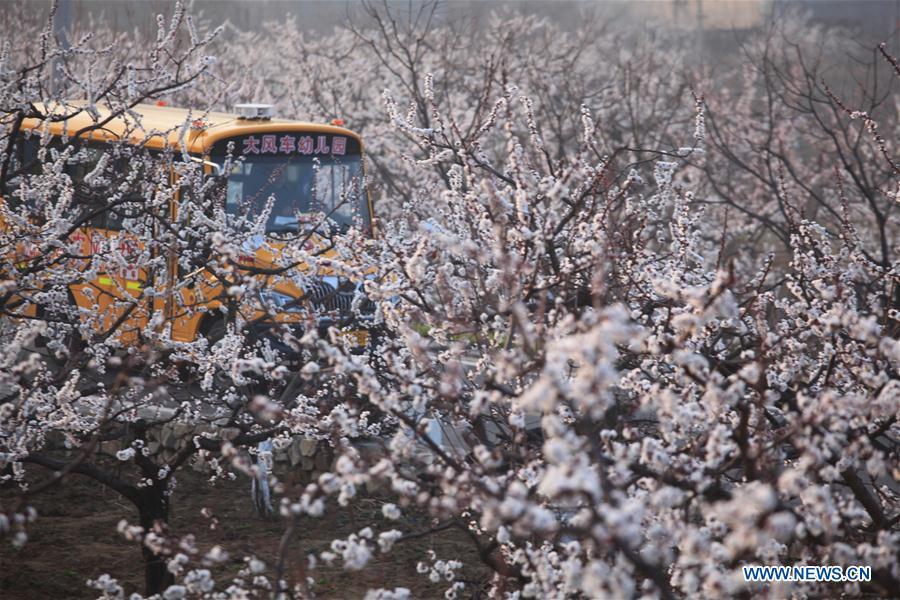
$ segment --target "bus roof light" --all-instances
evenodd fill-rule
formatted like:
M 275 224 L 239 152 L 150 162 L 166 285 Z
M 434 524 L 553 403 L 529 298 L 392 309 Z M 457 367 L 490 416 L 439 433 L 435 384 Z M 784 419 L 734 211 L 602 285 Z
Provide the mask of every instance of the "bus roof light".
M 240 119 L 251 120 L 268 120 L 272 118 L 274 113 L 274 107 L 269 104 L 247 103 L 243 104 L 236 104 L 235 109 Z

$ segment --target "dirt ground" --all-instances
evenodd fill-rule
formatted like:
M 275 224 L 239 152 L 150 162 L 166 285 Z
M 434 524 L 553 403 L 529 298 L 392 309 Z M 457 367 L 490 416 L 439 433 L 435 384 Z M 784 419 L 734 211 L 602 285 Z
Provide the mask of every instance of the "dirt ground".
M 123 518 L 135 524 L 138 514 L 129 502 L 103 486 L 81 476 L 69 476 L 61 485 L 33 499 L 40 518 L 29 528 L 29 542 L 17 551 L 8 542 L 0 543 L 0 599 L 68 599 L 97 597 L 95 591 L 87 587 L 85 582 L 107 572 L 118 580 L 128 594 L 143 591 L 143 572 L 139 546 L 117 534 L 116 525 Z M 284 524 L 282 519 L 262 520 L 252 512 L 247 478 L 211 485 L 199 474 L 189 471 L 180 474 L 172 502 L 170 528 L 175 535 L 194 532 L 201 552 L 219 543 L 233 560 L 214 572 L 217 581 L 226 581 L 244 565 L 239 558 L 252 554 L 273 566 Z M 364 571 L 352 573 L 336 567 L 318 567 L 314 573 L 317 581 L 313 591 L 321 598 L 361 598 L 368 588 L 409 587 L 414 598 L 442 598 L 446 586 L 431 584 L 425 576 L 416 573 L 416 564 L 430 548 L 441 558 L 475 557 L 474 548 L 463 532 L 450 530 L 397 544 L 388 555 L 377 553 Z M 399 522 L 387 522 L 381 518 L 382 499 L 373 497 L 360 499 L 352 510 L 330 505 L 323 519 L 306 519 L 290 547 L 289 570 L 296 567 L 309 552 L 326 550 L 331 539 L 351 534 L 376 520 L 380 530 L 396 528 L 408 533 L 426 530 L 430 521 L 426 515 L 406 515 Z M 490 575 L 476 559 L 462 569 L 462 579 L 468 583 L 462 597 L 478 597 Z M 203 507 L 210 508 L 219 524 L 210 530 L 210 520 L 200 514 Z M 9 489 L 0 491 L 0 497 L 11 495 Z

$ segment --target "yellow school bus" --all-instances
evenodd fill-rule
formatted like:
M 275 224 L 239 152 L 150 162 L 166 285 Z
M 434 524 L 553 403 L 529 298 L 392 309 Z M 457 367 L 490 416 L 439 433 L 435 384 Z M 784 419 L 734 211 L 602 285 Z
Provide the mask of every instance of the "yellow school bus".
M 84 257 L 95 256 L 114 245 L 121 260 L 69 285 L 70 300 L 99 333 L 109 329 L 124 344 L 140 341 L 148 325 L 176 343 L 223 336 L 227 322 L 237 322 L 261 332 L 287 324 L 299 327 L 337 328 L 363 346 L 368 336 L 363 324 L 372 304 L 361 300 L 359 284 L 319 268 L 314 274 L 303 263 L 286 270 L 278 255 L 291 244 L 302 244 L 308 250 L 322 244 L 315 228 L 326 221 L 335 236 L 352 227 L 360 239 L 373 236 L 372 203 L 364 184 L 363 144 L 359 136 L 336 120 L 327 125 L 273 118 L 271 106 L 255 104 L 237 105 L 234 113 L 198 112 L 157 104 L 142 104 L 113 119 L 101 108 L 74 102 L 57 107 L 41 107 L 44 114 L 65 114 L 66 118 L 25 119 L 20 128 L 23 135 L 14 151 L 16 164 L 25 165 L 37 155 L 39 145 L 48 146 L 48 139 L 79 146 L 65 167 L 74 181 L 88 176 L 103 155 L 124 144 L 169 159 L 168 184 L 177 185 L 176 160 L 201 162 L 209 175 L 218 175 L 224 185 L 220 190 L 228 218 L 240 219 L 267 214 L 263 239 L 242 249 L 234 267 L 260 282 L 251 293 L 236 297 L 228 282 L 203 264 L 186 264 L 174 249 L 156 260 L 166 262 L 164 281 L 148 281 L 148 273 L 124 258 L 141 256 L 142 243 L 128 231 L 128 217 L 113 210 L 100 211 L 97 218 L 68 236 Z M 15 261 L 26 268 L 35 251 L 19 246 Z M 167 212 L 176 220 L 179 205 L 191 200 L 176 196 Z M 18 314 L 34 317 L 38 309 L 26 300 Z M 141 296 L 148 286 L 155 288 L 151 298 Z

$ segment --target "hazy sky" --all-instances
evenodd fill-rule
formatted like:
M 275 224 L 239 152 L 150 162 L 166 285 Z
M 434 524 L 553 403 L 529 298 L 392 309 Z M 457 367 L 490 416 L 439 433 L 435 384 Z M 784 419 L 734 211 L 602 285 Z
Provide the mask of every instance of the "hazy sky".
M 608 13 L 610 17 L 629 15 L 642 21 L 656 17 L 661 22 L 681 27 L 712 29 L 746 28 L 761 24 L 767 16 L 787 8 L 808 9 L 816 19 L 858 26 L 870 33 L 886 38 L 900 23 L 900 0 L 599 0 L 595 1 L 547 0 L 507 0 L 501 1 L 449 0 L 442 3 L 439 12 L 441 18 L 451 19 L 463 15 L 504 8 L 540 14 L 569 25 L 578 22 L 578 15 L 585 9 Z M 258 28 L 264 21 L 281 18 L 291 12 L 309 29 L 330 28 L 358 10 L 359 2 L 344 0 L 194 0 L 187 2 L 195 13 L 199 11 L 215 22 L 226 20 L 246 28 Z M 165 0 L 62 0 L 73 21 L 83 23 L 89 18 L 110 20 L 123 29 L 153 25 L 153 13 L 170 12 L 172 2 Z M 417 0 L 396 0 L 390 3 L 397 9 L 405 10 Z M 49 0 L 29 0 L 29 6 L 49 6 Z
M 653 28 L 672 27 L 692 35 L 697 42 L 696 60 L 705 63 L 727 64 L 740 53 L 738 40 L 747 32 L 786 10 L 807 10 L 816 21 L 849 26 L 852 38 L 868 48 L 886 40 L 895 54 L 900 54 L 900 0 L 533 0 L 445 0 L 438 5 L 437 21 L 449 21 L 506 10 L 538 14 L 556 22 L 564 28 L 573 28 L 583 23 L 585 10 L 604 21 L 628 21 L 630 26 Z M 185 0 L 191 11 L 213 26 L 228 21 L 242 29 L 259 30 L 266 21 L 283 20 L 288 13 L 294 15 L 303 29 L 328 31 L 349 17 L 357 21 L 364 20 L 360 1 L 344 0 Z M 61 0 L 60 21 L 74 24 L 78 28 L 87 27 L 91 21 L 105 21 L 124 31 L 138 29 L 149 35 L 155 31 L 155 14 L 171 14 L 173 2 L 169 0 Z M 392 10 L 401 15 L 419 7 L 422 0 L 389 0 Z M 51 0 L 0 0 L 0 11 L 4 3 L 25 1 L 29 13 L 35 8 L 47 11 Z M 0 39 L 3 27 L 15 26 L 15 19 L 3 19 L 0 13 Z

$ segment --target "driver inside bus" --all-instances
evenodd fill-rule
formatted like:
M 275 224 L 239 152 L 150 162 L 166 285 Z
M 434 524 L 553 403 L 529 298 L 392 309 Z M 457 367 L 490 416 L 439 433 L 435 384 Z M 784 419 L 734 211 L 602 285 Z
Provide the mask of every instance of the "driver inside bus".
M 311 192 L 313 173 L 308 165 L 288 164 L 284 166 L 284 176 L 277 194 L 275 205 L 272 211 L 272 225 L 276 228 L 284 228 L 290 226 L 296 226 L 298 222 L 298 216 L 309 209 L 309 203 L 308 198 Z
M 277 201 L 273 209 L 273 220 L 272 222 L 275 228 L 280 228 L 291 225 L 297 225 L 297 216 L 294 210 L 291 202 L 282 200 L 283 201 Z

